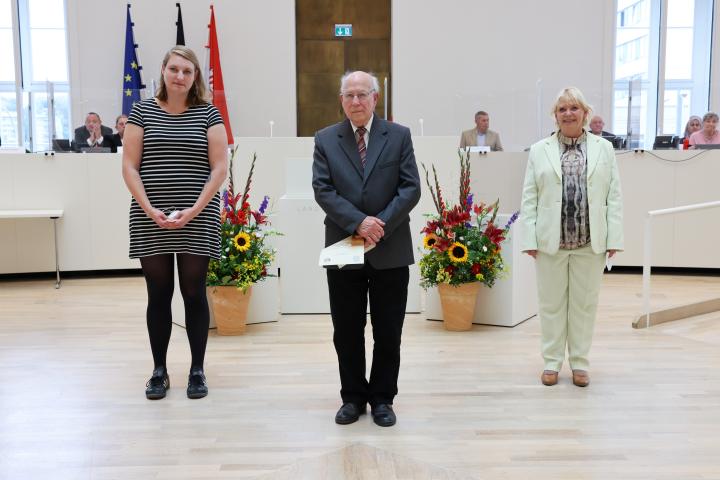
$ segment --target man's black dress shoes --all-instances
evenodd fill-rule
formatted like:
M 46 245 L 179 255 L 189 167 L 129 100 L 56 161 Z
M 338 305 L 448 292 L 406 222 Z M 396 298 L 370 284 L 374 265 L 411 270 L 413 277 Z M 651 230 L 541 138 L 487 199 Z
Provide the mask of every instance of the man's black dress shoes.
M 389 427 L 395 425 L 396 421 L 396 416 L 390 404 L 376 404 L 371 410 L 372 417 L 375 424 L 382 427 Z
M 151 377 L 146 384 L 146 398 L 152 400 L 165 398 L 167 389 L 170 387 L 169 378 L 165 367 L 157 367 L 153 372 Z
M 198 399 L 207 396 L 208 390 L 206 378 L 202 369 L 198 368 L 192 368 L 189 375 L 187 391 L 187 397 L 191 399 Z
M 359 418 L 359 416 L 366 413 L 366 406 L 364 405 L 361 407 L 351 402 L 349 402 L 342 405 L 338 411 L 335 417 L 335 421 L 337 424 L 344 425 L 350 424 L 356 422 Z

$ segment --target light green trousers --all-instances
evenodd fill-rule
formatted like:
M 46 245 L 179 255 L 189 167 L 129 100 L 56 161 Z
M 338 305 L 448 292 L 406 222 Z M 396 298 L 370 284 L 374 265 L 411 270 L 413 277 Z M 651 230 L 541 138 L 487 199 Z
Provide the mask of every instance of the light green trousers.
M 546 370 L 560 371 L 565 357 L 566 345 L 571 369 L 587 370 L 589 366 L 588 356 L 591 345 L 599 293 L 605 262 L 605 254 L 595 254 L 589 245 L 573 250 L 559 250 L 554 256 L 538 252 L 536 260 L 536 266 L 539 312 L 541 324 L 541 348 Z

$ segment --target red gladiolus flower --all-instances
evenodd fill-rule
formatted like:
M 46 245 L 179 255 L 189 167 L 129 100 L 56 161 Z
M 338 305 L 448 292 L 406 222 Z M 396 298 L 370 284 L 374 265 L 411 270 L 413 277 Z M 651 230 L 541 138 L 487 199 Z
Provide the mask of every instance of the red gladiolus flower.
M 482 202 L 479 204 L 474 205 L 473 210 L 473 211 L 476 215 L 480 215 L 482 212 L 486 207 L 485 203 L 483 202 Z
M 504 234 L 504 230 L 499 228 L 495 227 L 493 223 L 489 222 L 486 229 L 484 233 L 495 245 L 499 245 L 503 241 L 505 240 Z
M 464 210 L 461 206 L 457 205 L 450 210 L 445 211 L 443 215 L 443 219 L 446 226 L 450 227 L 463 224 L 469 222 L 470 218 L 469 212 Z
M 429 222 L 428 220 L 426 227 L 423 228 L 421 232 L 424 233 L 428 234 L 432 234 L 436 232 L 437 231 L 442 229 L 442 222 L 437 220 L 430 220 Z
M 256 211 L 252 211 L 254 212 L 251 212 L 254 218 L 257 225 L 261 225 L 265 224 L 267 217 L 263 215 Z
M 472 265 L 471 268 L 472 273 L 476 275 L 480 273 L 481 271 L 481 265 L 477 263 L 476 263 Z

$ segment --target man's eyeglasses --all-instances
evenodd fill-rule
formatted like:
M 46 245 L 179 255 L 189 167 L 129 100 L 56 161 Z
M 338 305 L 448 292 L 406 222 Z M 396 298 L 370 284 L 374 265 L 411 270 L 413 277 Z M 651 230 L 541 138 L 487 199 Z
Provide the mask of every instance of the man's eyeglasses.
M 348 92 L 342 93 L 342 97 L 344 101 L 352 102 L 356 97 L 361 103 L 367 100 L 373 92 L 372 91 L 368 92 L 364 92 L 352 93 Z

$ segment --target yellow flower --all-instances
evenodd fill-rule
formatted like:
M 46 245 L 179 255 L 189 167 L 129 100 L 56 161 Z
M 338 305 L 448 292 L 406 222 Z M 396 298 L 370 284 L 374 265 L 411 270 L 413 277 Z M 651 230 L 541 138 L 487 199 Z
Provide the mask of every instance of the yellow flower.
M 478 273 L 477 275 L 476 273 L 476 278 L 477 280 L 482 282 L 483 280 L 484 282 L 484 277 L 482 273 Z
M 437 242 L 438 238 L 436 235 L 431 233 L 426 235 L 423 240 L 424 248 L 429 250 L 433 248 Z
M 250 242 L 251 238 L 248 234 L 244 232 L 239 232 L 234 238 L 234 244 L 238 251 L 242 252 L 247 251 L 250 247 Z
M 449 257 L 451 261 L 455 263 L 460 263 L 468 261 L 468 250 L 466 246 L 458 242 L 454 242 L 447 251 Z

